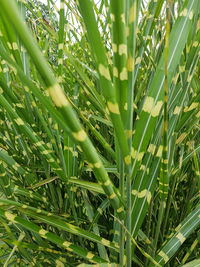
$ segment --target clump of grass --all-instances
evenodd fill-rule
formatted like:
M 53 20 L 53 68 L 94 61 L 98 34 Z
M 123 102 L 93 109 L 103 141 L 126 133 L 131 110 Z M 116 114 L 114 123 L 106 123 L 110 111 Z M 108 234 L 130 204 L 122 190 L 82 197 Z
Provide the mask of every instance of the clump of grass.
M 199 145 L 200 92 L 199 79 L 200 2 L 196 0 L 174 1 L 167 0 L 151 1 L 133 0 L 125 1 L 115 0 L 94 2 L 90 0 L 69 1 L 59 0 L 59 7 L 51 0 L 44 5 L 35 0 L 23 1 L 1 0 L 0 19 L 0 159 L 0 195 L 1 263 L 5 266 L 43 266 L 47 264 L 51 266 L 135 266 L 185 266 L 197 266 L 200 216 L 199 195 L 200 186 Z

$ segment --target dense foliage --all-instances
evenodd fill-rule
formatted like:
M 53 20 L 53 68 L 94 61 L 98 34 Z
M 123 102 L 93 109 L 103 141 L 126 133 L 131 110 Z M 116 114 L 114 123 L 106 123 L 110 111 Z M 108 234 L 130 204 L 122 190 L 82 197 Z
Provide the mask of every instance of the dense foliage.
M 47 5 L 36 0 L 0 0 L 0 262 L 2 266 L 97 266 L 101 267 L 128 266 L 199 266 L 200 186 L 200 79 L 200 0 L 104 0 L 100 1 L 86 0 L 60 0 L 55 4 L 53 0 L 47 0 Z

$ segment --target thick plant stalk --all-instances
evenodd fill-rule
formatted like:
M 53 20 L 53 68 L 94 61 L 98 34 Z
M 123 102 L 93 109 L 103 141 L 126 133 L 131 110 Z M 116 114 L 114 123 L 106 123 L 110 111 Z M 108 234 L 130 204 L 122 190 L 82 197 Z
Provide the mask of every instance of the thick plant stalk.
M 156 251 L 158 237 L 160 232 L 160 229 L 162 222 L 166 206 L 167 199 L 169 186 L 168 162 L 168 93 L 169 89 L 168 78 L 168 72 L 169 50 L 169 45 L 170 23 L 170 9 L 171 5 L 170 0 L 166 2 L 166 24 L 165 29 L 166 27 L 165 42 L 165 71 L 164 92 L 164 113 L 163 118 L 164 116 L 163 127 L 163 141 L 162 156 L 160 174 L 159 184 L 160 202 L 160 206 L 158 214 L 158 223 L 156 229 L 156 235 L 154 241 L 154 248 Z
M 124 128 L 125 130 L 127 118 L 127 86 L 128 82 L 127 61 L 127 47 L 126 24 L 127 26 L 126 19 L 126 5 L 125 1 L 119 1 L 111 0 L 110 4 L 110 8 L 112 28 L 112 43 L 113 61 L 113 65 L 112 69 L 113 73 L 113 86 L 116 92 L 116 97 L 119 107 L 120 113 Z M 119 187 L 121 195 L 124 197 L 125 193 L 125 173 L 123 157 L 121 151 L 121 146 L 115 150 L 119 151 L 119 155 L 117 163 L 120 175 Z M 124 230 L 121 225 L 119 225 L 120 229 L 120 263 L 123 267 L 124 263 Z M 131 258 L 131 254 L 127 258 Z M 129 240 L 129 237 L 126 239 Z M 129 251 L 127 248 L 127 252 Z
M 116 93 L 117 102 L 119 103 L 119 107 L 122 120 L 125 128 L 127 117 L 127 86 L 128 82 L 127 61 L 127 41 L 126 24 L 127 26 L 126 19 L 126 5 L 125 1 L 115 0 L 111 0 L 110 4 L 110 8 L 112 25 L 112 39 L 113 61 L 113 74 L 114 86 Z
M 127 99 L 127 118 L 125 124 L 126 133 L 128 141 L 129 148 L 131 152 L 133 132 L 133 120 L 134 86 L 135 64 L 136 37 L 137 15 L 137 0 L 129 0 L 127 6 L 127 15 L 128 41 L 127 39 L 128 44 L 127 55 L 128 53 L 127 62 L 128 81 L 127 88 L 128 86 Z M 132 221 L 131 217 L 132 213 L 131 209 L 132 207 L 132 195 L 131 190 L 132 186 L 130 170 L 126 177 L 126 186 L 127 204 L 126 223 L 128 232 L 132 233 Z M 126 235 L 127 245 L 127 265 L 131 267 L 132 247 L 130 235 Z

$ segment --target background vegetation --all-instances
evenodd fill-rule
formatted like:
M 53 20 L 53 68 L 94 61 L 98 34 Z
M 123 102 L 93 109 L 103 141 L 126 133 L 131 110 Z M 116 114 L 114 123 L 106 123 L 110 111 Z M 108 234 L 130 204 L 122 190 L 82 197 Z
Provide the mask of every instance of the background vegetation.
M 199 62 L 200 50 L 200 0 L 194 0 L 126 0 L 104 0 L 96 2 L 89 0 L 70 1 L 60 0 L 58 7 L 52 0 L 48 0 L 46 5 L 34 0 L 0 0 L 0 261 L 2 266 L 98 266 L 102 267 L 111 266 L 199 266 L 199 236 L 200 214 L 199 194 L 200 190 L 200 111 L 199 107 L 200 93 L 200 66 Z

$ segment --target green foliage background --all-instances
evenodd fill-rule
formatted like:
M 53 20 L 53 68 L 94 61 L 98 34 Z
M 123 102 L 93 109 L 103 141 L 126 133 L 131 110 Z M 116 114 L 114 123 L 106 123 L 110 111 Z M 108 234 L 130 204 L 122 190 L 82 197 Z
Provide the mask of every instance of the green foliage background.
M 200 211 L 199 197 L 200 187 L 200 134 L 199 130 L 200 112 L 200 66 L 199 62 L 200 50 L 200 0 L 145 0 L 102 0 L 97 3 L 91 0 L 68 1 L 60 0 L 59 7 L 52 0 L 48 0 L 46 5 L 34 0 L 24 1 L 0 0 L 0 261 L 2 266 L 97 266 L 102 267 L 113 266 L 198 266 Z

